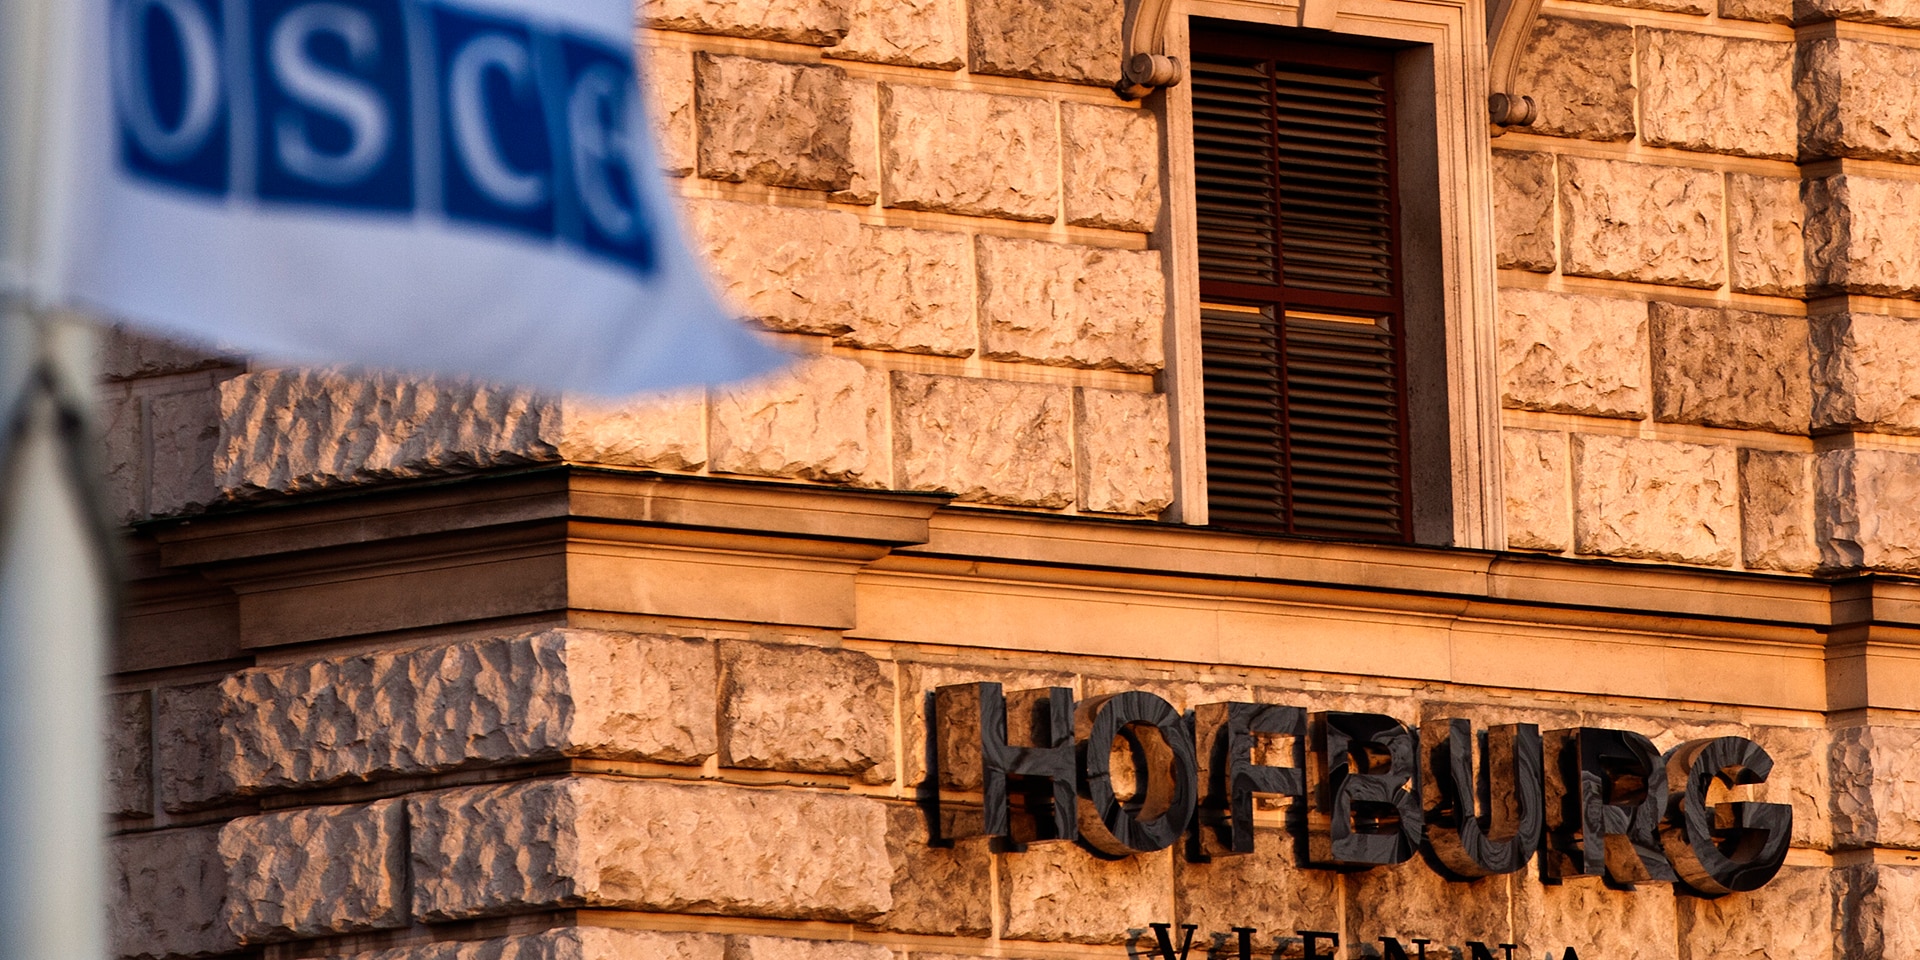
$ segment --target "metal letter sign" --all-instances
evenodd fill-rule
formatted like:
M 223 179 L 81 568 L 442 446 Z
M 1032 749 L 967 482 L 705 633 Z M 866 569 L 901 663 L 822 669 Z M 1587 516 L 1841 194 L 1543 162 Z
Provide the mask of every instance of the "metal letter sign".
M 1172 845 L 1187 828 L 1196 807 L 1198 782 L 1192 734 L 1179 713 L 1163 699 L 1150 693 L 1131 691 L 1089 700 L 1077 708 L 1075 732 L 1082 739 L 1080 833 L 1089 844 L 1102 852 L 1119 855 L 1158 850 Z M 1132 801 L 1123 803 L 1113 787 L 1110 766 L 1113 745 L 1122 738 L 1133 750 L 1138 788 Z
M 59 16 L 83 67 L 56 88 L 49 154 L 70 159 L 52 189 L 41 297 L 291 360 L 346 361 L 481 375 L 558 388 L 620 393 L 750 375 L 776 366 L 781 357 L 723 314 L 683 241 L 653 156 L 634 64 L 631 2 L 624 0 L 64 0 Z
M 1077 784 L 1072 690 L 1058 687 L 1016 692 L 1008 699 L 999 683 L 989 682 L 940 687 L 934 697 L 937 781 L 943 790 L 980 791 L 983 800 L 979 808 L 943 807 L 940 834 L 945 840 L 987 835 L 1022 842 L 1041 840 L 1070 840 L 1078 838 L 1075 789 Z M 1030 792 L 1022 827 L 1017 834 L 1008 798 L 1015 785 Z
M 1539 729 L 1533 724 L 1504 724 L 1488 729 L 1482 753 L 1487 789 L 1483 797 L 1473 760 L 1475 739 L 1469 721 L 1447 718 L 1422 724 L 1423 753 L 1429 764 L 1423 785 L 1427 803 L 1427 839 L 1437 858 L 1452 872 L 1463 877 L 1480 877 L 1515 872 L 1523 868 L 1539 845 L 1544 825 L 1543 758 Z
M 1298 706 L 1239 702 L 1203 704 L 1183 718 L 1164 698 L 1137 690 L 1107 695 L 1076 705 L 1067 687 L 1003 694 L 998 683 L 941 686 L 932 697 L 931 725 L 942 839 L 995 836 L 1015 848 L 1029 840 L 1077 839 L 1108 857 L 1165 849 L 1187 833 L 1191 859 L 1254 853 L 1254 800 L 1259 795 L 1306 800 L 1306 850 L 1313 866 L 1343 870 L 1402 863 L 1424 849 L 1450 879 L 1474 878 L 1521 871 L 1542 850 L 1549 880 L 1602 875 L 1620 884 L 1681 881 L 1706 896 L 1759 888 L 1781 868 L 1791 836 L 1792 809 L 1773 803 L 1706 803 L 1712 780 L 1728 785 L 1764 783 L 1773 763 L 1761 747 L 1739 736 L 1689 741 L 1662 755 L 1648 738 L 1629 731 L 1587 727 L 1541 733 L 1534 724 L 1495 725 L 1478 738 L 1466 719 L 1425 722 L 1418 734 L 1390 716 L 1362 713 L 1307 713 Z M 1254 762 L 1259 736 L 1290 738 L 1291 765 Z M 1124 798 L 1113 783 L 1115 747 L 1130 751 L 1136 788 Z M 981 803 L 957 802 L 951 794 L 978 791 Z M 1476 957 L 1493 955 L 1484 942 L 1468 941 Z M 1251 928 L 1236 928 L 1246 955 Z
M 1711 896 L 1756 889 L 1772 879 L 1784 861 L 1791 837 L 1792 807 L 1782 804 L 1741 802 L 1717 804 L 1710 808 L 1706 803 L 1707 788 L 1716 777 L 1727 786 L 1765 782 L 1773 762 L 1761 747 L 1746 738 L 1729 736 L 1685 742 L 1667 754 L 1665 771 L 1673 808 L 1661 833 L 1665 849 L 1687 885 Z

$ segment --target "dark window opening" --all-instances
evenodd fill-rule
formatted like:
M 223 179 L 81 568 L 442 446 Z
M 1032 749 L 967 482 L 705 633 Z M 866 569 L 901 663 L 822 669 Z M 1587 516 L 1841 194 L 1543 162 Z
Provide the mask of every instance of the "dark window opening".
M 1202 324 L 1209 517 L 1212 526 L 1251 532 L 1399 542 L 1412 540 L 1405 322 L 1393 109 L 1393 51 L 1195 29 L 1191 63 Z

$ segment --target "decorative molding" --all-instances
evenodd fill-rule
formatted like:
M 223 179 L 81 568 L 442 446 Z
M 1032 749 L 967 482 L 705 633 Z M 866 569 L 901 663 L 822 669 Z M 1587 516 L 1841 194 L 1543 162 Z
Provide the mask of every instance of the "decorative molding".
M 1166 31 L 1173 0 L 1127 0 L 1123 23 L 1122 78 L 1112 88 L 1119 97 L 1129 101 L 1142 99 L 1157 89 L 1178 84 L 1184 76 L 1185 66 L 1177 59 L 1166 55 Z
M 1538 17 L 1542 0 L 1489 0 L 1487 19 L 1489 53 L 1488 70 L 1489 90 L 1488 105 L 1493 135 L 1497 136 L 1508 127 L 1531 125 L 1538 115 L 1534 100 L 1514 90 L 1520 55 Z

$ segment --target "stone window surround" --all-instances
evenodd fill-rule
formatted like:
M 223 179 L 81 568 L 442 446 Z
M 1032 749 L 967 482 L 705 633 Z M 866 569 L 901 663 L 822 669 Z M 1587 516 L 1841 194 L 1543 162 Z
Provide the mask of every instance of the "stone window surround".
M 1411 44 L 1395 59 L 1403 178 L 1427 173 L 1432 186 L 1417 183 L 1402 196 L 1430 199 L 1402 209 L 1404 274 L 1429 281 L 1408 284 L 1407 314 L 1439 315 L 1444 322 L 1408 330 L 1410 408 L 1446 411 L 1426 424 L 1414 421 L 1414 535 L 1419 543 L 1477 549 L 1504 549 L 1504 501 L 1501 482 L 1490 132 L 1486 119 L 1488 72 L 1483 7 L 1467 0 L 1303 0 L 1176 0 L 1167 28 L 1167 54 L 1189 60 L 1189 17 L 1308 28 Z M 1151 242 L 1169 257 L 1166 389 L 1172 409 L 1178 497 L 1169 518 L 1197 526 L 1207 523 L 1198 263 L 1191 90 L 1179 83 L 1149 102 L 1163 118 L 1163 189 L 1168 211 Z

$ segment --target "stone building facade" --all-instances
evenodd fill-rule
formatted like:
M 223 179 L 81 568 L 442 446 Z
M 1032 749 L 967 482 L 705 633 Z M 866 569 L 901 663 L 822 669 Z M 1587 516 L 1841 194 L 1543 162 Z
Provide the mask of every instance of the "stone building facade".
M 1093 960 L 1154 955 L 1153 923 L 1195 924 L 1195 951 L 1235 957 L 1234 927 L 1254 928 L 1259 956 L 1378 956 L 1390 946 L 1543 958 L 1920 958 L 1920 507 L 1920 8 L 1898 0 L 1546 0 L 1526 21 L 1512 88 L 1538 106 L 1531 125 L 1488 129 L 1485 11 L 1475 2 L 1174 0 L 1166 51 L 1181 57 L 1193 16 L 1395 41 L 1435 179 L 1432 273 L 1445 321 L 1441 522 L 1403 545 L 1246 535 L 1208 525 L 1193 245 L 1192 95 L 1180 84 L 1133 103 L 1116 98 L 1125 11 L 1121 0 L 644 0 L 640 10 L 662 158 L 727 295 L 803 359 L 773 382 L 619 405 L 468 383 L 291 369 L 118 334 L 104 355 L 105 443 L 117 516 L 129 525 L 128 612 L 111 685 L 111 910 L 116 957 L 396 960 Z M 1197 860 L 1176 846 L 1114 859 L 1072 843 L 937 842 L 940 807 L 980 801 L 932 775 L 927 712 L 938 687 L 980 681 L 1094 697 L 1146 689 L 1180 709 L 1246 700 L 1394 717 L 1631 730 L 1665 750 L 1700 737 L 1745 736 L 1773 759 L 1767 780 L 1735 792 L 1793 809 L 1792 848 L 1762 888 L 1712 898 L 1675 884 L 1543 879 L 1540 868 L 1464 881 L 1416 863 L 1325 871 L 1295 855 L 1299 811 L 1260 806 L 1255 855 Z

